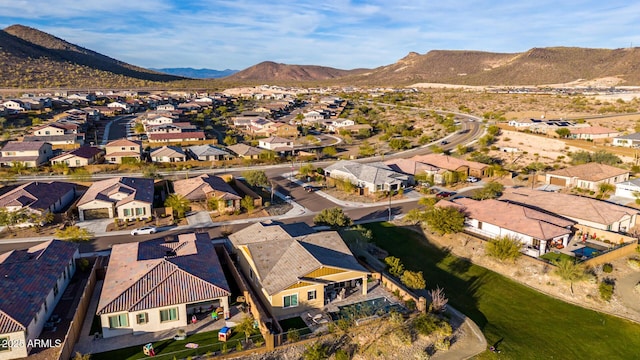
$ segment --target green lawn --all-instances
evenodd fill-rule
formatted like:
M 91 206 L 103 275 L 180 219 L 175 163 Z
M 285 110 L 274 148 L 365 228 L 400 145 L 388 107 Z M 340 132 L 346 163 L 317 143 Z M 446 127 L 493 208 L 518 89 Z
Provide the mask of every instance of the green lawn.
M 185 340 L 178 341 L 171 339 L 154 342 L 153 345 L 156 355 L 155 359 L 173 359 L 174 355 L 178 359 L 185 358 L 189 356 L 203 355 L 209 352 L 218 352 L 222 349 L 223 343 L 218 342 L 218 331 L 213 331 L 209 332 L 199 333 L 188 336 Z M 91 360 L 127 360 L 142 359 L 146 358 L 142 350 L 143 345 L 140 345 L 107 352 L 94 354 L 91 355 Z M 227 350 L 234 350 L 239 340 L 244 340 L 245 336 L 244 333 L 234 332 L 230 340 L 227 341 Z M 188 343 L 195 343 L 199 345 L 198 349 L 189 350 L 184 346 Z
M 477 358 L 482 359 L 502 358 L 507 359 L 638 359 L 640 346 L 640 325 L 632 322 L 575 306 L 539 293 L 485 268 L 470 263 L 426 243 L 423 236 L 415 232 L 385 223 L 365 225 L 373 231 L 376 244 L 402 260 L 408 270 L 422 270 L 429 289 L 441 286 L 449 299 L 449 304 L 470 317 L 482 330 L 490 345 L 502 340 L 498 346 L 502 353 L 498 355 L 487 351 Z
M 541 258 L 549 261 L 552 263 L 556 263 L 561 261 L 565 259 L 570 260 L 575 262 L 576 258 L 568 255 L 567 254 L 559 253 L 549 252 L 539 257 Z

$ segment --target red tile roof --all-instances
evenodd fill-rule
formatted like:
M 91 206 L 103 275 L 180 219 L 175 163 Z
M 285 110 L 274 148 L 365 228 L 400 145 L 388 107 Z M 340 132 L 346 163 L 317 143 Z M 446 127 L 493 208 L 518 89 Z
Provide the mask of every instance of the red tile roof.
M 149 134 L 149 140 L 180 140 L 193 139 L 204 140 L 206 137 L 203 131 L 197 131 L 193 132 L 169 133 L 155 133 Z

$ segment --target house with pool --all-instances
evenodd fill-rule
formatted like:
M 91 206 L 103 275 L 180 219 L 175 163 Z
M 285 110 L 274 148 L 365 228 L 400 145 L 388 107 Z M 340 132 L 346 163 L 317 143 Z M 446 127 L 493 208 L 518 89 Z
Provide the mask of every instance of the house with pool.
M 359 263 L 340 236 L 336 231 L 317 232 L 304 223 L 284 224 L 269 222 L 258 222 L 229 236 L 241 269 L 255 293 L 259 295 L 275 317 L 282 318 L 295 314 L 320 309 L 333 301 L 339 301 L 352 294 L 367 295 L 367 279 L 369 272 Z

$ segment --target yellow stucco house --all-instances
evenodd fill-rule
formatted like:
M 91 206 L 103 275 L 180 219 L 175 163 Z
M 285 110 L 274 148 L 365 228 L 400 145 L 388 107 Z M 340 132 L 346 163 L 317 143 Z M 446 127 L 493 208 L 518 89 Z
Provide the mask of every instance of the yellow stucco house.
M 316 232 L 305 223 L 285 224 L 258 222 L 229 236 L 238 257 L 240 268 L 254 289 L 262 298 L 275 317 L 282 318 L 314 309 L 320 309 L 332 301 L 341 299 L 355 293 L 367 294 L 367 277 L 369 273 L 357 260 L 336 231 Z

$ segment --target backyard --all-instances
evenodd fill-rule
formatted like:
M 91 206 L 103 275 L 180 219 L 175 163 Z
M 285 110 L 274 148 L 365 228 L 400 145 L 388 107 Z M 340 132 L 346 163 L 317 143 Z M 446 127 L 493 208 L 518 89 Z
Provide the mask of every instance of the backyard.
M 365 226 L 373 231 L 375 244 L 402 260 L 408 270 L 423 271 L 429 289 L 439 286 L 444 289 L 451 305 L 470 317 L 482 330 L 489 344 L 499 344 L 500 355 L 487 351 L 479 355 L 479 359 L 503 358 L 516 359 L 567 358 L 578 359 L 606 358 L 611 359 L 628 359 L 637 357 L 637 350 L 640 345 L 640 325 L 629 321 L 566 303 L 533 290 L 492 271 L 457 257 L 431 244 L 423 235 L 409 229 L 395 226 L 388 223 L 374 223 Z

